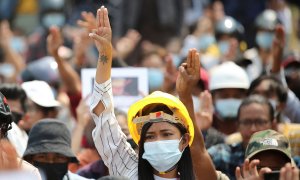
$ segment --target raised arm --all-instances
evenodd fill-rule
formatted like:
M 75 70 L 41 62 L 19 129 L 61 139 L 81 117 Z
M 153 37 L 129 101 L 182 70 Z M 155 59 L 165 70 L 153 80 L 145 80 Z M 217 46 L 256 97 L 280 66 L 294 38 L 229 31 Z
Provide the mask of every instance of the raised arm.
M 125 134 L 122 132 L 114 114 L 112 99 L 113 100 L 111 84 L 111 69 L 112 59 L 111 30 L 109 22 L 107 9 L 102 6 L 97 12 L 97 29 L 88 35 L 93 39 L 99 52 L 99 56 L 96 73 L 94 88 L 93 94 L 91 98 L 91 106 L 92 116 L 96 125 L 95 129 L 93 131 L 93 137 L 95 145 L 102 159 L 108 168 L 111 175 L 115 175 L 128 177 L 130 179 L 136 179 L 137 175 L 137 155 L 127 142 Z
M 13 49 L 10 45 L 10 41 L 13 35 L 8 22 L 6 21 L 2 21 L 4 22 L 0 22 L 0 47 L 2 48 L 5 58 L 5 60 L 15 68 L 15 71 L 12 77 L 12 79 L 15 83 L 17 80 L 17 76 L 25 69 L 26 65 L 25 66 L 25 61 L 20 54 Z
M 189 51 L 186 63 L 183 63 L 179 68 L 179 74 L 176 83 L 176 89 L 180 99 L 186 106 L 191 117 L 193 121 L 195 134 L 193 143 L 191 147 L 191 151 L 194 171 L 198 180 L 202 179 L 205 180 L 213 180 L 217 179 L 217 175 L 214 166 L 210 157 L 205 147 L 204 139 L 201 133 L 197 127 L 197 123 L 195 122 L 195 118 L 193 105 L 192 94 L 192 90 L 200 79 L 200 60 L 199 53 L 194 49 Z
M 54 58 L 57 63 L 60 76 L 67 89 L 68 93 L 74 94 L 81 93 L 81 83 L 79 75 L 76 72 L 69 63 L 64 60 L 59 56 L 58 51 L 59 47 L 61 47 L 63 43 L 63 39 L 58 27 L 51 27 L 50 29 L 50 33 L 47 38 L 47 49 L 49 54 L 54 57 Z
M 92 33 L 88 34 L 93 39 L 99 53 L 98 61 L 95 80 L 96 80 L 96 82 L 100 84 L 105 82 L 110 79 L 111 75 L 112 53 L 112 46 L 111 42 L 112 38 L 112 32 L 108 16 L 108 12 L 107 9 L 102 6 L 101 8 L 97 10 L 96 29 L 94 29 Z M 104 110 L 104 106 L 101 102 L 94 108 L 94 112 L 97 116 L 98 115 Z

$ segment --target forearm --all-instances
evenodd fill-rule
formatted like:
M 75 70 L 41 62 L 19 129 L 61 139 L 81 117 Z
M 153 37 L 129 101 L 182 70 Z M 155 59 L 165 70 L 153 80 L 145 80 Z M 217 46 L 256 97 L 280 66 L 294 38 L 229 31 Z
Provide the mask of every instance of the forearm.
M 14 73 L 19 74 L 20 74 L 20 73 L 25 67 L 25 62 L 21 55 L 19 54 L 9 47 L 7 48 L 3 48 L 5 56 L 5 60 L 6 59 L 8 63 L 12 64 L 14 67 L 16 72 Z
M 57 52 L 53 54 L 53 58 L 54 57 L 56 61 L 58 66 L 58 70 L 61 78 L 66 87 L 68 92 L 72 94 L 79 93 L 81 92 L 81 83 L 79 75 L 77 73 L 68 62 L 64 61 L 58 54 Z
M 99 53 L 97 68 L 96 73 L 96 82 L 101 84 L 109 79 L 110 79 L 111 75 L 112 56 L 112 50 L 111 52 L 112 46 L 110 43 L 110 47 L 101 49 L 101 50 Z
M 217 179 L 217 175 L 212 161 L 205 147 L 204 139 L 202 134 L 197 127 L 197 125 L 195 121 L 195 117 L 194 113 L 193 102 L 192 97 L 190 92 L 189 94 L 182 95 L 184 94 L 179 95 L 180 99 L 185 105 L 188 110 L 189 113 L 194 125 L 194 140 L 192 146 L 190 147 L 192 156 L 193 166 L 195 173 L 196 176 L 198 180 L 202 179 L 205 180 L 213 180 Z M 202 173 L 205 172 L 207 173 Z
M 72 136 L 72 146 L 71 144 L 73 152 L 76 154 L 80 152 L 81 145 L 81 141 L 83 136 L 84 131 L 84 127 L 79 124 L 77 124 L 73 131 Z

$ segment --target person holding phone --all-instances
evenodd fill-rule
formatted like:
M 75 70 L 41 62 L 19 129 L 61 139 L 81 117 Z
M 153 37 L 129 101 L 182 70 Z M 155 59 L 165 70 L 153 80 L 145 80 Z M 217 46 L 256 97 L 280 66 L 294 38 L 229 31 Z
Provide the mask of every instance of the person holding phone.
M 265 131 L 260 131 L 252 135 L 246 150 L 245 155 L 246 158 L 242 168 L 238 167 L 236 169 L 236 180 L 258 180 L 262 179 L 267 180 L 279 180 L 299 180 L 299 170 L 296 166 L 295 168 L 291 153 L 290 144 L 287 138 L 283 135 L 273 130 L 263 130 Z

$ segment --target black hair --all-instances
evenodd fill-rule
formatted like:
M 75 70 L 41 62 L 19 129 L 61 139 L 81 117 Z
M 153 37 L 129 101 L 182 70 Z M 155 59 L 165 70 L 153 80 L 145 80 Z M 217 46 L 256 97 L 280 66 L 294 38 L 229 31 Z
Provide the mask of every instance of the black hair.
M 285 103 L 287 100 L 287 95 L 288 97 L 287 90 L 283 85 L 279 79 L 272 75 L 264 75 L 262 76 L 261 76 L 252 81 L 248 90 L 247 94 L 250 95 L 255 93 L 255 89 L 265 80 L 270 81 L 267 94 L 275 93 L 278 98 L 279 102 L 281 103 Z
M 139 148 L 138 179 L 141 180 L 154 180 L 153 175 L 153 168 L 148 161 L 142 158 L 144 151 L 144 144 L 146 136 L 146 133 L 153 123 L 149 122 L 144 125 L 141 132 L 141 137 L 139 143 Z M 181 158 L 178 163 L 178 172 L 180 175 L 180 179 L 187 180 L 193 180 L 195 179 L 193 170 L 192 159 L 190 149 L 188 145 L 184 150 Z M 165 105 L 163 104 L 152 104 L 148 106 L 147 106 L 142 110 L 141 115 L 146 115 L 152 112 L 162 111 L 171 115 L 174 113 Z M 178 128 L 182 136 L 186 133 L 187 133 L 187 129 L 180 124 L 178 123 L 171 123 L 169 124 L 173 125 Z
M 23 111 L 26 112 L 26 99 L 27 97 L 25 92 L 20 86 L 16 84 L 5 83 L 0 85 L 0 91 L 7 99 L 12 100 L 19 100 Z
M 269 115 L 269 120 L 272 121 L 274 120 L 274 110 L 272 105 L 268 99 L 263 96 L 259 95 L 251 95 L 249 96 L 243 100 L 238 110 L 237 118 L 239 122 L 240 117 L 240 113 L 242 108 L 244 108 L 244 107 L 254 103 L 256 104 L 260 104 L 261 105 L 266 106 L 268 107 Z
M 2 138 L 6 138 L 7 136 L 8 129 L 9 131 L 12 127 L 11 122 L 12 124 L 12 115 L 10 114 L 5 115 L 0 113 L 0 120 L 1 118 L 0 125 L 0 139 Z

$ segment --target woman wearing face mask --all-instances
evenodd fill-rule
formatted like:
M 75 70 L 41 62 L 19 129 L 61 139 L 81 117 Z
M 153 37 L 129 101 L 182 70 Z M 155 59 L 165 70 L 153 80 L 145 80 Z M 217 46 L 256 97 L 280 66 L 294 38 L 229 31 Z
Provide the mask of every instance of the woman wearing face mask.
M 122 133 L 114 115 L 112 98 L 111 77 L 112 50 L 111 39 L 111 30 L 109 22 L 107 8 L 101 7 L 97 12 L 97 29 L 88 36 L 93 38 L 99 52 L 99 61 L 97 68 L 91 105 L 92 116 L 95 122 L 96 126 L 93 132 L 93 136 L 95 143 L 97 149 L 108 168 L 111 175 L 120 175 L 133 179 L 174 179 L 195 179 L 193 164 L 201 172 L 196 172 L 197 176 L 201 173 L 203 179 L 216 179 L 216 175 L 210 159 L 204 146 L 203 138 L 199 140 L 200 134 L 198 130 L 194 138 L 194 130 L 192 121 L 187 110 L 181 101 L 169 94 L 157 91 L 135 103 L 130 108 L 128 114 L 129 129 L 133 139 L 139 146 L 139 157 L 126 141 L 126 136 Z M 193 148 L 189 146 L 193 143 L 193 138 L 197 139 Z M 195 152 L 192 159 L 191 152 Z M 199 70 L 195 71 L 199 75 Z M 198 153 L 194 150 L 198 150 Z

